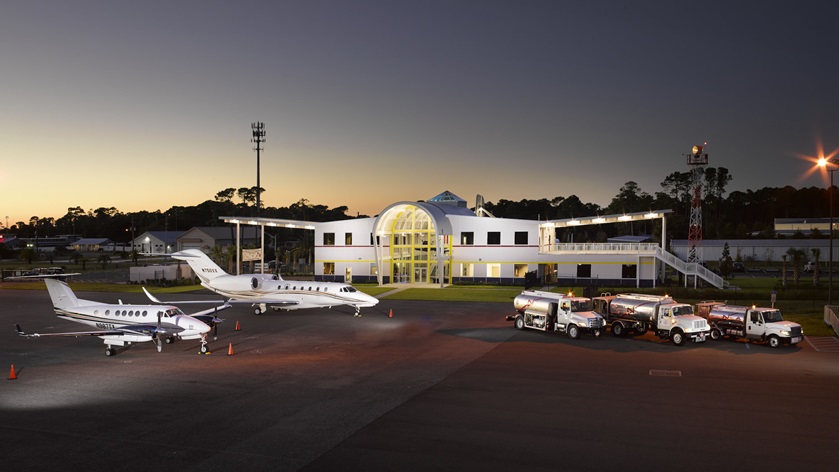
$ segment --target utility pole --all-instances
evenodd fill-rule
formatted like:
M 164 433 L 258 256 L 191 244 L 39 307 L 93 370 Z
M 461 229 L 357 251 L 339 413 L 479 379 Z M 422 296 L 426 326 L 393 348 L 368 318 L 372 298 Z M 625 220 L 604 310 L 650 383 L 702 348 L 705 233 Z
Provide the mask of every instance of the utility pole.
M 260 202 L 260 191 L 261 187 L 260 182 L 260 161 L 261 143 L 265 143 L 265 126 L 263 122 L 254 122 L 252 125 L 252 142 L 256 143 L 256 147 L 253 149 L 256 151 L 257 161 L 257 173 L 256 196 L 256 215 L 259 216 Z

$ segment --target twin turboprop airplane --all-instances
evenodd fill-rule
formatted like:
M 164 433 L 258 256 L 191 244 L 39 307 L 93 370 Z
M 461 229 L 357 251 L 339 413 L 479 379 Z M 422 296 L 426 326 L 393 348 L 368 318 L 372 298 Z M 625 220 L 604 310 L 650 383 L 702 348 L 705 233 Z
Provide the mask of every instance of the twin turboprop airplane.
M 30 337 L 63 336 L 97 336 L 103 340 L 106 345 L 106 356 L 117 354 L 114 346 L 129 346 L 133 343 L 155 341 L 159 353 L 162 349 L 162 342 L 171 343 L 176 339 L 186 340 L 197 339 L 201 341 L 200 353 L 208 352 L 206 334 L 222 320 L 213 315 L 217 310 L 229 307 L 228 305 L 199 312 L 190 316 L 185 314 L 177 307 L 170 305 L 147 305 L 109 304 L 79 299 L 65 282 L 46 278 L 45 282 L 54 306 L 55 313 L 60 318 L 97 327 L 99 331 L 90 331 L 51 333 L 24 333 L 19 324 L 15 327 L 21 336 Z
M 205 254 L 197 249 L 187 249 L 170 255 L 176 259 L 186 261 L 201 281 L 201 285 L 212 291 L 229 298 L 231 302 L 250 303 L 254 306 L 256 315 L 265 313 L 269 305 L 276 311 L 351 305 L 355 308 L 355 316 L 360 316 L 360 308 L 376 306 L 378 299 L 359 291 L 349 284 L 334 282 L 300 281 L 287 281 L 276 275 L 269 274 L 237 275 L 227 274 Z

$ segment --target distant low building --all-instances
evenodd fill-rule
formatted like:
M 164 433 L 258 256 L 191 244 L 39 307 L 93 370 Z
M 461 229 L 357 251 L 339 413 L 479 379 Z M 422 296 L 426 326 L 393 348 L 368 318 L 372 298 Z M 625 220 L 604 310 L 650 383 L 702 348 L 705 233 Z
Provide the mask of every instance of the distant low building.
M 182 231 L 147 231 L 134 239 L 132 243 L 134 250 L 142 254 L 168 254 L 176 251 L 178 238 L 186 232 Z
M 199 249 L 208 254 L 214 246 L 224 247 L 236 244 L 236 234 L 235 227 L 227 226 L 222 226 L 218 227 L 194 227 L 182 234 L 177 240 L 177 251 L 188 249 Z M 244 246 L 259 244 L 259 228 L 251 226 L 246 226 L 241 228 L 241 241 Z
M 792 236 L 796 233 L 801 233 L 805 235 L 811 235 L 815 230 L 827 236 L 830 225 L 830 218 L 774 218 L 774 231 L 776 235 L 788 236 Z M 839 225 L 839 218 L 834 219 L 834 229 Z
M 729 253 L 732 259 L 738 259 L 748 262 L 752 261 L 761 262 L 779 262 L 789 249 L 800 249 L 804 250 L 808 258 L 812 260 L 812 249 L 818 249 L 820 253 L 820 261 L 827 262 L 829 258 L 829 239 L 747 239 L 713 240 L 706 239 L 701 242 L 702 260 L 707 261 L 719 261 L 722 257 L 722 253 L 726 242 L 729 247 Z M 684 261 L 688 259 L 688 240 L 670 240 L 671 252 Z M 839 245 L 834 252 L 834 258 L 839 257 Z
M 108 251 L 112 251 L 115 246 L 115 242 L 107 238 L 83 238 L 72 243 L 70 247 L 75 251 L 84 252 L 96 252 L 105 250 Z

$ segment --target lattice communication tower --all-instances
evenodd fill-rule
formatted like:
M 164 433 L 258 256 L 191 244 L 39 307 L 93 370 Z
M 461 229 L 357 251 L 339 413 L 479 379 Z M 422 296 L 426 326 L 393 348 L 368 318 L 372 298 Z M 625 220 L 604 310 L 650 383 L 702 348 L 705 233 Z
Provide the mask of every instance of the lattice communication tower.
M 704 152 L 705 145 L 694 145 L 691 154 L 687 154 L 687 164 L 691 169 L 692 183 L 691 187 L 692 195 L 688 237 L 688 262 L 699 263 L 703 262 L 702 251 L 702 185 L 706 167 L 708 163 L 708 154 Z

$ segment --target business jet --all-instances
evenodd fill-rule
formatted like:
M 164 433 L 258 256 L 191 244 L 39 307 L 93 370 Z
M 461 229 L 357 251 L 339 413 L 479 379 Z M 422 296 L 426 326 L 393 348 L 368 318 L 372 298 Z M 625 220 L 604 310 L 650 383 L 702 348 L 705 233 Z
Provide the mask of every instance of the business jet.
M 106 356 L 112 356 L 116 354 L 115 346 L 129 346 L 133 343 L 155 341 L 158 352 L 162 352 L 162 345 L 164 341 L 168 344 L 177 340 L 201 340 L 200 353 L 208 353 L 206 334 L 222 320 L 215 317 L 214 313 L 230 305 L 212 308 L 189 316 L 173 305 L 151 305 L 111 304 L 79 299 L 65 282 L 46 277 L 45 282 L 57 316 L 67 320 L 93 326 L 100 329 L 93 331 L 63 332 L 57 333 L 25 333 L 18 324 L 16 328 L 19 335 L 32 338 L 52 336 L 96 336 L 103 340 L 106 346 Z
M 274 311 L 329 307 L 347 305 L 354 307 L 356 316 L 361 316 L 360 311 L 361 307 L 372 307 L 378 303 L 378 299 L 364 293 L 345 283 L 308 281 L 287 281 L 274 274 L 233 275 L 227 274 L 204 253 L 197 249 L 188 249 L 169 255 L 176 259 L 186 261 L 201 281 L 201 285 L 214 292 L 229 298 L 229 303 L 250 303 L 255 307 L 254 312 L 258 315 L 266 312 L 269 305 Z

